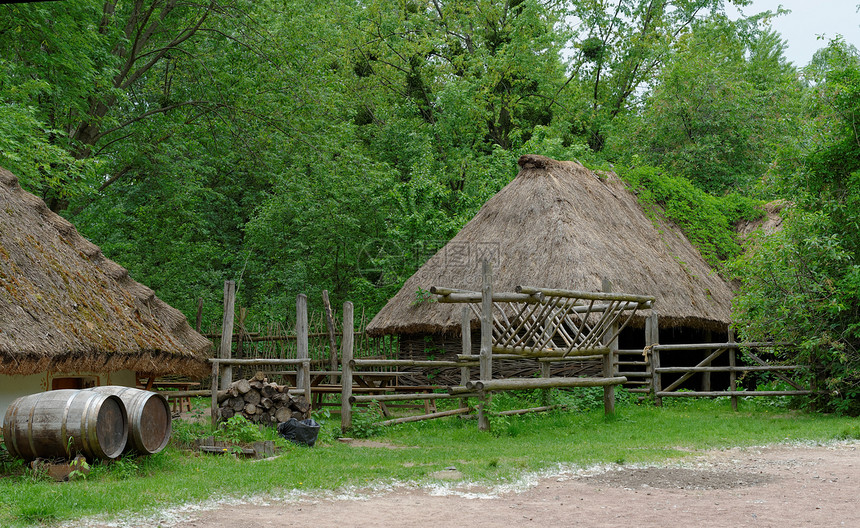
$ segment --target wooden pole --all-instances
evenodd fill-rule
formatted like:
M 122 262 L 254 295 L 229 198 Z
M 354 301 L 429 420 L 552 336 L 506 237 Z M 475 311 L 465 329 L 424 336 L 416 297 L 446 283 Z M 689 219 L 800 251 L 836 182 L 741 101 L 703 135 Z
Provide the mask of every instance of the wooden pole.
M 353 395 L 350 399 L 350 403 L 367 403 L 375 401 L 381 402 L 398 401 L 425 400 L 447 399 L 458 398 L 465 396 L 477 397 L 478 393 L 458 393 L 454 394 L 448 393 L 399 393 L 395 394 L 371 394 Z
M 329 337 L 330 363 L 330 370 L 334 371 L 338 371 L 338 356 L 336 338 L 336 327 L 330 302 L 328 292 L 327 290 L 323 290 L 322 295 L 324 306 L 327 330 Z M 336 383 L 336 376 L 332 375 L 330 381 L 332 384 Z
M 481 381 L 492 380 L 492 331 L 493 319 L 492 314 L 493 302 L 492 273 L 493 275 L 492 265 L 485 259 L 482 263 L 482 294 L 481 317 L 481 339 L 479 377 Z M 484 394 L 479 405 L 478 416 L 478 428 L 482 431 L 490 431 L 490 425 L 485 406 L 489 403 L 490 395 Z
M 602 387 L 621 384 L 628 381 L 626 377 L 620 376 L 611 378 L 597 377 L 593 378 L 575 377 L 556 377 L 547 379 L 537 378 L 510 378 L 468 382 L 465 386 L 465 390 L 472 391 L 499 391 L 548 388 L 557 387 Z
M 603 361 L 603 376 L 606 378 L 613 378 L 614 363 L 618 347 L 617 337 L 613 338 L 617 332 L 617 323 L 612 323 L 603 338 L 603 344 L 609 348 L 609 353 L 604 356 Z M 604 410 L 606 415 L 610 415 L 615 413 L 615 385 L 606 385 L 604 388 Z M 612 282 L 608 279 L 604 278 L 602 281 L 602 291 L 606 293 L 611 293 L 612 289 Z
M 711 384 L 711 376 L 710 372 L 702 372 L 702 380 L 701 387 L 703 392 L 711 392 L 712 385 Z M 712 342 L 712 330 L 705 330 L 705 342 Z
M 304 294 L 298 294 L 296 304 L 296 312 L 297 354 L 296 358 L 301 360 L 309 360 L 308 325 L 307 296 Z M 298 368 L 297 379 L 297 389 L 304 391 L 306 400 L 309 405 L 312 401 L 310 382 L 309 363 L 306 361 Z
M 452 410 L 422 415 L 411 416 L 389 420 L 375 423 L 374 425 L 381 426 L 385 426 L 426 420 L 450 416 L 468 413 L 471 409 L 467 408 L 458 408 Z
M 733 392 L 736 390 L 737 377 L 736 372 L 733 370 L 730 373 L 730 377 L 729 390 Z M 736 366 L 736 350 L 732 348 L 729 352 L 729 364 L 730 368 L 734 369 Z M 738 411 L 738 398 L 735 396 L 731 396 L 731 404 L 733 411 Z M 734 328 L 728 328 L 728 342 L 735 342 Z
M 354 330 L 353 321 L 353 304 L 347 300 L 343 307 L 343 334 L 341 344 L 342 371 L 341 380 L 342 385 L 341 412 L 341 430 L 345 433 L 351 429 L 351 413 L 352 409 L 350 401 L 352 394 L 353 376 L 351 362 L 353 358 L 353 334 Z
M 218 421 L 220 418 L 220 410 L 217 399 L 218 389 L 218 381 L 220 368 L 220 364 L 216 362 L 212 364 L 211 379 L 211 420 L 213 429 L 218 426 Z
M 467 306 L 463 306 L 461 312 L 461 333 L 462 355 L 467 356 L 471 356 L 472 352 L 471 337 L 471 309 Z M 470 379 L 470 367 L 466 366 L 462 366 L 460 370 L 461 376 L 461 380 L 460 385 L 465 385 Z M 460 401 L 460 408 L 468 408 L 468 399 L 463 397 Z
M 547 379 L 551 377 L 551 363 L 548 361 L 541 361 L 540 366 L 541 378 Z M 543 406 L 550 406 L 550 389 L 543 389 L 541 397 Z
M 659 318 L 657 313 L 652 312 L 646 321 L 646 326 L 648 329 L 646 335 L 646 344 L 651 347 L 650 364 L 652 379 L 652 394 L 654 397 L 654 402 L 655 406 L 662 407 L 662 398 L 656 395 L 662 390 L 661 375 L 657 370 L 660 366 L 659 349 L 654 348 L 659 344 Z
M 219 357 L 223 359 L 232 359 L 232 338 L 234 322 L 235 296 L 236 292 L 234 280 L 227 280 L 224 285 L 224 305 Z M 220 382 L 220 388 L 223 390 L 229 389 L 232 382 L 232 366 L 228 365 L 224 367 Z
M 531 408 L 515 410 L 503 411 L 496 413 L 497 416 L 509 416 L 520 415 L 539 412 L 544 412 L 553 410 L 565 407 L 562 405 L 549 405 L 551 406 L 546 406 Z

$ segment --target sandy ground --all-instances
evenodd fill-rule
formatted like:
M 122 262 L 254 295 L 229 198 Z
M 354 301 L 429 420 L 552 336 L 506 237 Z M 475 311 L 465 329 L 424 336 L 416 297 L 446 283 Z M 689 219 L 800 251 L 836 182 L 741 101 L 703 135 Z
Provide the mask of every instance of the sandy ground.
M 707 527 L 746 526 L 764 527 L 841 526 L 860 527 L 860 442 L 853 441 L 820 446 L 780 446 L 713 451 L 686 461 L 659 466 L 614 466 L 561 470 L 552 475 L 526 477 L 518 486 L 491 489 L 472 486 L 457 479 L 461 475 L 453 468 L 439 474 L 439 485 L 419 487 L 405 485 L 386 490 L 354 490 L 337 495 L 315 496 L 293 494 L 173 511 L 147 521 L 144 525 L 180 528 L 233 528 L 237 526 L 280 527 L 424 527 L 432 525 L 449 527 L 550 526 L 613 527 L 626 526 L 669 528 L 683 526 Z

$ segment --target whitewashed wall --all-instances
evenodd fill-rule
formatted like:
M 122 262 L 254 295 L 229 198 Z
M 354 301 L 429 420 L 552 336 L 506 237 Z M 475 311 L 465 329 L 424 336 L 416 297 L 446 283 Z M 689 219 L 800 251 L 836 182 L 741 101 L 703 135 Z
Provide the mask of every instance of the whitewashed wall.
M 2 426 L 7 408 L 16 398 L 27 395 L 46 391 L 51 387 L 53 378 L 77 377 L 82 376 L 95 378 L 98 386 L 111 385 L 134 387 L 136 383 L 136 375 L 134 371 L 124 370 L 115 372 L 102 374 L 86 372 L 78 373 L 43 373 L 32 375 L 0 375 L 0 426 Z

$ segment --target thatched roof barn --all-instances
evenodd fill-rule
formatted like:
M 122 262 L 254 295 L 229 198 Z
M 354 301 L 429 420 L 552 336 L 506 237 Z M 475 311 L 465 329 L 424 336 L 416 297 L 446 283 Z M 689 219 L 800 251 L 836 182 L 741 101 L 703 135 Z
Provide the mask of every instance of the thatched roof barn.
M 41 199 L 21 189 L 15 176 L 0 168 L 0 374 L 19 375 L 47 372 L 110 372 L 126 370 L 153 375 L 174 374 L 202 376 L 208 371 L 206 359 L 211 347 L 210 342 L 191 328 L 183 314 L 157 298 L 152 290 L 132 280 L 125 269 L 103 256 L 99 248 L 83 238 L 69 222 L 51 211 Z
M 486 254 L 494 265 L 494 291 L 512 291 L 518 285 L 600 292 L 602 279 L 610 279 L 614 291 L 655 296 L 654 309 L 660 314 L 660 327 L 682 327 L 725 332 L 730 319 L 732 291 L 728 283 L 712 270 L 677 227 L 663 219 L 658 211 L 645 211 L 616 174 L 592 172 L 578 163 L 558 161 L 530 154 L 519 159 L 521 170 L 515 179 L 490 199 L 453 239 L 419 269 L 366 327 L 371 335 L 417 335 L 438 334 L 459 335 L 460 305 L 417 301 L 417 292 L 436 286 L 481 291 L 481 261 Z M 478 322 L 476 317 L 471 324 L 476 329 Z M 633 324 L 643 324 L 641 316 Z

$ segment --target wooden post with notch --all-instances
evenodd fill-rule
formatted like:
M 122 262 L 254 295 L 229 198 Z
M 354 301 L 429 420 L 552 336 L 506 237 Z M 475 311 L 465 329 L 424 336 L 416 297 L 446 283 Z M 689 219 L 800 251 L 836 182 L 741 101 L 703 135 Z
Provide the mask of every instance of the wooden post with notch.
M 463 305 L 461 313 L 461 333 L 462 355 L 472 355 L 471 342 L 471 311 L 468 305 Z M 470 381 L 470 367 L 466 366 L 460 368 L 461 374 L 461 380 L 460 385 L 463 386 Z M 468 398 L 462 398 L 460 401 L 460 408 L 468 408 Z
M 297 359 L 304 360 L 309 359 L 308 324 L 307 296 L 303 294 L 297 295 L 296 307 Z M 310 373 L 309 363 L 305 361 L 297 368 L 297 389 L 304 392 L 306 401 L 309 405 L 312 403 Z
M 351 362 L 353 358 L 353 335 L 354 331 L 353 322 L 353 304 L 347 300 L 343 307 L 343 314 L 341 350 L 341 362 L 342 368 L 341 381 L 342 385 L 341 416 L 341 429 L 344 434 L 352 428 L 352 417 L 351 413 L 352 409 L 350 401 L 352 394 L 353 376 Z
M 220 359 L 232 359 L 232 338 L 234 322 L 235 298 L 236 294 L 235 281 L 229 280 L 224 283 L 224 305 L 221 336 L 219 355 Z M 220 390 L 228 390 L 232 383 L 232 366 L 225 365 L 221 376 L 220 385 Z
M 492 332 L 493 322 L 492 313 L 493 305 L 492 298 L 493 290 L 492 286 L 493 274 L 492 265 L 485 259 L 482 263 L 482 293 L 481 316 L 481 342 L 479 366 L 480 373 L 479 377 L 481 381 L 492 380 Z M 487 393 L 482 393 L 481 401 L 479 405 L 478 416 L 478 428 L 482 431 L 490 431 L 490 425 L 486 407 L 490 398 Z

